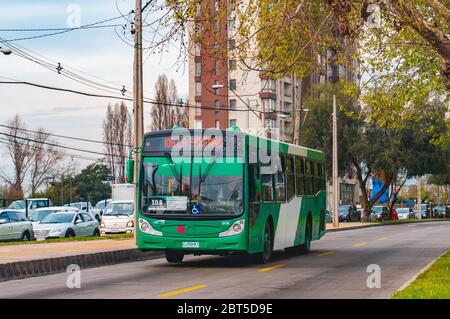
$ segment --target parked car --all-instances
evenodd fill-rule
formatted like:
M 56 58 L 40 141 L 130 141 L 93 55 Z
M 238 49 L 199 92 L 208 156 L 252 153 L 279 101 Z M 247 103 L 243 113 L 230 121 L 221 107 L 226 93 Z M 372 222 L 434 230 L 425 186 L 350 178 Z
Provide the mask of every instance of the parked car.
M 374 206 L 372 207 L 373 215 L 375 216 L 372 216 L 371 221 L 375 221 L 372 219 L 374 219 L 377 221 L 387 220 L 391 220 L 391 215 L 388 209 L 388 207 L 384 206 Z
M 51 214 L 61 212 L 75 212 L 79 211 L 79 209 L 75 207 L 49 207 L 47 208 L 41 208 L 33 210 L 29 218 L 33 225 L 33 227 L 44 219 Z
M 35 236 L 37 240 L 43 240 L 51 238 L 76 237 L 85 236 L 98 236 L 100 235 L 98 222 L 90 213 L 77 211 L 78 212 L 63 212 L 51 214 L 35 226 Z
M 429 204 L 421 204 L 421 217 L 424 218 L 428 218 L 430 217 L 430 213 Z M 413 211 L 418 218 L 418 205 L 416 204 L 413 209 Z
M 89 202 L 74 202 L 76 203 L 71 203 L 64 206 L 79 208 L 78 209 L 81 211 L 83 211 L 91 213 L 97 221 L 99 221 L 101 220 L 101 216 L 98 211 L 97 213 L 96 213 L 91 203 Z
M 450 218 L 450 208 L 444 207 L 446 206 L 438 205 L 440 206 L 436 206 L 433 210 L 433 217 L 438 218 Z
M 100 225 L 101 234 L 122 233 L 130 233 L 134 231 L 134 206 L 133 201 L 111 201 L 106 207 L 104 211 Z
M 26 219 L 26 217 L 23 213 L 19 211 L 15 211 L 7 209 L 0 211 L 0 240 L 3 241 L 15 241 L 13 240 L 29 241 L 33 239 L 34 235 L 32 223 Z
M 97 202 L 97 203 L 93 209 L 92 214 L 95 216 L 100 216 L 100 220 L 102 215 L 104 211 L 104 210 L 109 202 L 111 202 L 111 199 L 107 199 Z
M 361 221 L 361 214 L 357 211 L 355 206 L 353 205 L 340 205 L 338 208 L 339 217 L 339 221 L 342 222 L 350 222 Z
M 33 198 L 35 199 L 31 199 L 17 200 L 12 202 L 8 207 L 8 209 L 19 211 L 26 214 L 26 216 L 29 216 L 30 212 L 35 209 L 53 206 L 52 201 L 48 198 Z
M 396 210 L 398 217 L 399 220 L 406 219 L 412 219 L 416 218 L 416 216 L 412 209 L 407 207 L 403 207 L 401 208 L 397 208 Z

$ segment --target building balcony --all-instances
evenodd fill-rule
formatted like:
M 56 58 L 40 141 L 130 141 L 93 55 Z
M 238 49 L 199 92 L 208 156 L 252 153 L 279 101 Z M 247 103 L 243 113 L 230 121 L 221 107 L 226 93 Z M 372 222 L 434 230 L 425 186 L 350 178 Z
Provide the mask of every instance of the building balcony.
M 260 99 L 264 100 L 265 99 L 269 99 L 276 100 L 277 98 L 277 94 L 272 91 L 261 91 L 259 94 Z

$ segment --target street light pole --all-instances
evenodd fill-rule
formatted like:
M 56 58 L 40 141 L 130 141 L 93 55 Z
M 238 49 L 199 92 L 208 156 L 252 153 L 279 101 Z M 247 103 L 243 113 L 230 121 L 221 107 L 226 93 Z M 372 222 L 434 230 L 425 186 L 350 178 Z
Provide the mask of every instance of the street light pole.
M 142 45 L 142 0 L 136 0 L 135 9 L 135 45 L 134 68 L 134 109 L 135 147 L 137 151 L 135 154 L 134 177 L 134 181 L 137 182 L 138 178 L 138 172 L 140 165 L 140 148 L 142 147 L 143 131 L 143 84 Z M 136 186 L 135 189 L 134 202 L 135 228 L 139 227 L 138 226 L 138 190 Z M 137 231 L 135 231 L 135 239 L 137 242 Z
M 338 228 L 339 226 L 339 217 L 338 210 L 339 192 L 338 169 L 338 165 L 337 132 L 337 114 L 336 99 L 336 95 L 333 95 L 333 128 L 332 132 L 333 136 L 332 168 L 333 182 L 332 180 L 333 186 L 333 198 L 334 196 L 333 205 L 333 227 Z
M 421 208 L 421 181 L 420 176 L 417 180 L 417 212 L 418 216 L 417 217 L 419 220 L 422 219 Z

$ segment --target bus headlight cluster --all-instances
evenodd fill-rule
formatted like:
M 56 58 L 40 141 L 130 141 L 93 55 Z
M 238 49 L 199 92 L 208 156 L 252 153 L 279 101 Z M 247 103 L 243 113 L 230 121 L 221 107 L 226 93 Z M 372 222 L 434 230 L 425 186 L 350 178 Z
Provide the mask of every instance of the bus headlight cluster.
M 244 220 L 240 220 L 233 223 L 233 224 L 229 229 L 219 234 L 219 237 L 225 237 L 232 236 L 240 234 L 244 230 L 245 222 Z
M 156 230 L 151 226 L 149 222 L 141 218 L 139 220 L 139 227 L 142 232 L 148 234 L 157 236 L 161 236 L 163 235 L 162 232 Z

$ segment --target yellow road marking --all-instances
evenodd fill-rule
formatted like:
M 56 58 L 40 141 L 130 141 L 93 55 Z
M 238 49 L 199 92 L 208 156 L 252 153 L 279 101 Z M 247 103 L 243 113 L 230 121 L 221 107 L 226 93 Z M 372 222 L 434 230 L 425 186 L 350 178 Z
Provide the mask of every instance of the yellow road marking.
M 284 267 L 287 265 L 285 264 L 277 264 L 279 265 L 275 265 L 270 267 L 259 269 L 258 272 L 264 272 L 269 271 L 275 269 L 282 268 L 280 267 Z
M 178 290 L 177 290 L 159 295 L 159 297 L 169 297 L 180 294 L 197 290 L 202 289 L 208 287 L 204 285 L 198 285 L 196 286 L 190 287 Z
M 317 256 L 322 257 L 322 256 L 326 256 L 330 255 L 334 253 L 333 251 L 328 251 L 321 253 L 317 254 Z
M 389 238 L 387 237 L 382 237 L 380 238 L 377 239 L 381 241 L 383 240 L 387 240 Z
M 356 243 L 358 244 L 354 244 L 353 247 L 362 247 L 368 245 L 365 243 Z

